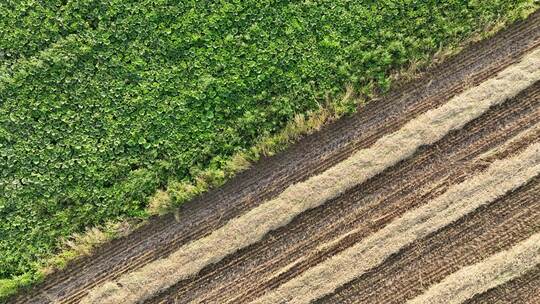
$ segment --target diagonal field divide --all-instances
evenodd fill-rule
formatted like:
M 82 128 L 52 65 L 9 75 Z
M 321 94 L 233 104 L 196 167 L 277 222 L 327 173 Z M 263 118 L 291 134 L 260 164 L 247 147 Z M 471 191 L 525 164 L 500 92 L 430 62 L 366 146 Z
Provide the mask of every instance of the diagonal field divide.
M 466 88 L 480 83 L 502 69 L 518 61 L 524 53 L 540 44 L 540 13 L 535 13 L 524 22 L 520 22 L 500 32 L 493 38 L 473 44 L 459 55 L 426 72 L 424 77 L 394 89 L 384 99 L 372 102 L 363 108 L 359 114 L 341 120 L 326 127 L 323 131 L 307 137 L 286 152 L 264 160 L 223 187 L 187 204 L 182 209 L 183 218 L 180 223 L 175 223 L 171 216 L 160 217 L 127 237 L 116 240 L 99 248 L 95 254 L 77 261 L 66 268 L 50 276 L 41 284 L 20 294 L 8 303 L 78 303 L 91 287 L 98 286 L 107 280 L 115 279 L 152 261 L 169 256 L 172 252 L 194 240 L 198 239 L 242 213 L 279 194 L 289 185 L 317 174 L 348 157 L 355 151 L 368 147 L 384 135 L 395 131 L 412 118 L 440 105 Z
M 448 187 L 482 171 L 495 160 L 506 158 L 517 153 L 540 138 L 540 132 L 533 127 L 540 119 L 540 81 L 513 98 L 492 108 L 482 116 L 430 146 L 423 147 L 412 157 L 391 168 L 333 200 L 299 215 L 289 224 L 267 234 L 262 240 L 231 255 L 219 262 L 206 267 L 198 274 L 180 282 L 144 303 L 246 303 L 300 274 L 306 270 L 353 245 L 368 235 L 375 232 L 403 213 L 427 202 L 446 191 Z M 506 236 L 512 235 L 514 241 L 527 233 L 517 233 L 528 227 L 533 229 L 536 221 L 532 220 L 529 224 L 524 225 L 514 221 L 502 234 L 493 232 L 500 245 L 505 244 Z M 365 287 L 355 290 L 364 296 L 373 292 L 372 284 L 364 284 L 364 279 L 359 279 Z M 519 189 L 516 193 L 526 193 L 530 196 L 538 188 L 527 186 Z M 520 213 L 529 210 L 530 206 L 521 205 L 518 209 Z M 502 198 L 495 204 L 490 204 L 480 210 L 490 209 L 499 204 Z M 359 303 L 355 302 L 344 302 L 340 300 L 320 303 Z M 473 223 L 467 217 L 463 220 L 469 225 Z M 460 258 L 468 256 L 467 252 L 461 252 Z M 450 267 L 437 268 L 437 273 Z M 399 288 L 402 282 L 391 286 Z M 395 277 L 387 272 L 388 279 Z M 537 184 L 536 177 L 530 184 Z M 473 260 L 482 256 L 475 254 Z M 505 201 L 514 194 L 505 196 Z M 383 295 L 389 289 L 383 288 Z M 490 242 L 482 242 L 483 247 Z M 452 236 L 452 241 L 459 239 Z M 500 221 L 494 218 L 493 223 Z
M 451 131 L 460 128 L 468 122 L 478 117 L 490 108 L 514 96 L 540 79 L 540 50 L 534 50 L 523 58 L 520 62 L 509 67 L 485 82 L 453 98 L 441 107 L 427 112 L 410 121 L 399 130 L 380 139 L 370 147 L 357 152 L 347 159 L 324 172 L 305 181 L 291 186 L 276 198 L 266 202 L 229 222 L 209 235 L 186 245 L 166 258 L 151 263 L 134 272 L 126 274 L 114 282 L 108 282 L 92 291 L 81 303 L 114 303 L 121 299 L 127 302 L 139 302 L 173 285 L 178 281 L 193 275 L 209 264 L 214 263 L 242 248 L 258 241 L 270 231 L 287 224 L 296 216 L 337 196 L 412 155 L 420 146 L 432 144 Z

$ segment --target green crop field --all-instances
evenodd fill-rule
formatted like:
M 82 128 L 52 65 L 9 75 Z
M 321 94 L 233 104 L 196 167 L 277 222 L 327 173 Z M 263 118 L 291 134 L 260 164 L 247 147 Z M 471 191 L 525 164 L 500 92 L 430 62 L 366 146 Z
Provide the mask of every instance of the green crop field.
M 487 25 L 501 20 L 512 21 L 533 5 L 533 0 L 401 0 L 354 1 L 342 0 L 297 1 L 257 0 L 202 1 L 140 0 L 2 0 L 0 4 L 0 285 L 20 276 L 35 274 L 41 261 L 55 253 L 61 239 L 90 227 L 126 217 L 145 217 L 149 197 L 172 182 L 192 180 L 196 172 L 209 167 L 219 169 L 231 155 L 249 148 L 259 139 L 279 132 L 294 115 L 316 109 L 343 93 L 346 84 L 365 95 L 390 87 L 389 73 L 411 62 L 426 60 L 441 48 L 455 45 Z

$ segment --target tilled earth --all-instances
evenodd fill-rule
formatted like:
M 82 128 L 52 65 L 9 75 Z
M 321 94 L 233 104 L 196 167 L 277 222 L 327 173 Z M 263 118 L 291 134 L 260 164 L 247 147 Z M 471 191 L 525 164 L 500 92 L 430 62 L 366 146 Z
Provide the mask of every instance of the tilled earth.
M 148 297 L 144 303 L 248 303 L 299 277 L 310 269 L 345 251 L 412 210 L 440 196 L 453 186 L 484 172 L 495 162 L 513 157 L 540 140 L 540 82 L 537 81 L 512 98 L 493 107 L 458 130 L 451 131 L 436 143 L 420 147 L 413 155 L 319 206 L 301 213 L 289 223 L 269 232 L 260 240 L 205 267 L 196 274 Z M 92 289 L 167 256 L 191 242 L 203 238 L 233 219 L 277 196 L 290 186 L 322 173 L 362 149 L 368 148 L 385 135 L 395 132 L 412 119 L 444 104 L 453 97 L 484 82 L 506 68 L 520 61 L 523 56 L 540 46 L 540 12 L 488 39 L 472 45 L 458 55 L 425 72 L 422 78 L 400 85 L 386 96 L 360 109 L 358 114 L 338 121 L 303 139 L 285 152 L 263 160 L 225 185 L 183 206 L 180 220 L 176 222 L 172 215 L 157 218 L 128 236 L 102 246 L 94 255 L 76 261 L 63 270 L 53 274 L 42 283 L 10 299 L 10 303 L 78 303 Z M 349 281 L 332 292 L 316 299 L 315 303 L 403 303 L 424 293 L 433 285 L 466 266 L 479 263 L 497 253 L 506 250 L 540 232 L 540 178 L 536 176 L 524 184 L 436 231 L 409 244 L 377 266 Z M 536 266 L 524 274 L 468 299 L 466 303 L 540 303 L 540 268 Z

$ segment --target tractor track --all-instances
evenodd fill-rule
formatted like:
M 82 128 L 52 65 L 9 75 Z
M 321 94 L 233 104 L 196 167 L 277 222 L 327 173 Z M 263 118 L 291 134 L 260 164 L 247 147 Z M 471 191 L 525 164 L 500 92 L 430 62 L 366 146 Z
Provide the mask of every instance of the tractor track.
M 455 224 L 448 226 L 436 233 L 411 245 L 389 259 L 383 264 L 337 291 L 332 295 L 321 299 L 316 303 L 403 303 L 424 292 L 426 288 L 461 268 L 479 261 L 501 250 L 506 249 L 536 232 L 540 231 L 540 202 L 535 199 L 540 190 L 540 179 L 536 178 L 527 185 L 490 205 L 485 206 L 463 218 Z

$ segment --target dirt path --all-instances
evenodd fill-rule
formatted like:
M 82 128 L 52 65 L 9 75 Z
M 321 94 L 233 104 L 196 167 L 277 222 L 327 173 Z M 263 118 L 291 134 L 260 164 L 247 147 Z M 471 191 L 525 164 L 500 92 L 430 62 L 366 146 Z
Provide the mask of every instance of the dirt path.
M 462 182 L 484 171 L 497 160 L 511 157 L 539 140 L 540 132 L 535 126 L 540 122 L 540 83 L 536 82 L 513 98 L 488 110 L 459 130 L 451 132 L 435 143 L 417 150 L 412 157 L 406 159 L 318 207 L 302 212 L 289 223 L 266 234 L 258 241 L 204 268 L 196 274 L 155 295 L 148 302 L 246 303 L 298 277 L 314 266 L 322 263 L 384 227 L 407 212 L 441 195 L 451 186 Z M 521 59 L 526 53 L 540 45 L 540 13 L 536 13 L 527 20 L 465 50 L 462 54 L 427 73 L 425 78 L 395 89 L 389 96 L 362 109 L 358 115 L 342 120 L 303 140 L 285 153 L 264 160 L 223 187 L 185 206 L 179 224 L 170 216 L 158 218 L 128 237 L 114 241 L 100 249 L 94 256 L 80 260 L 19 297 L 12 299 L 12 303 L 77 303 L 92 289 L 167 256 L 193 241 L 203 238 L 235 218 L 278 196 L 289 186 L 324 172 L 359 151 L 370 147 L 384 136 L 398 130 L 415 117 L 441 106 L 467 89 L 480 84 Z M 426 262 L 421 284 L 429 285 L 441 280 L 461 267 L 476 262 L 484 256 L 462 248 L 476 248 L 487 255 L 511 246 L 540 229 L 540 220 L 535 212 L 522 212 L 526 210 L 538 210 L 530 200 L 518 198 L 538 195 L 538 179 L 535 178 L 519 189 L 494 202 L 461 219 L 465 224 L 456 223 L 415 242 L 424 242 L 428 239 L 438 237 L 442 247 L 430 251 L 413 243 L 375 268 L 393 276 L 369 279 L 369 275 L 379 273 L 374 270 L 353 280 L 331 295 L 320 299 L 321 303 L 336 303 L 358 302 L 362 296 L 368 302 L 402 302 L 396 296 L 405 296 L 407 300 L 424 289 L 414 287 L 419 281 L 392 281 L 395 274 L 404 278 L 418 277 L 419 265 L 405 269 L 412 255 L 433 256 Z M 474 244 L 473 229 L 491 237 L 492 242 Z M 495 289 L 522 290 L 519 277 Z M 381 292 L 358 292 L 365 281 Z M 491 225 L 497 214 L 508 215 L 509 221 Z M 446 260 L 445 250 L 464 249 L 453 253 L 455 258 Z M 497 242 L 497 231 L 508 231 Z M 456 244 L 447 248 L 443 240 L 451 240 Z M 499 210 L 496 206 L 506 200 L 508 205 Z M 389 294 L 389 282 L 397 291 Z M 386 264 L 392 261 L 402 268 Z M 491 218 L 482 214 L 496 213 Z

